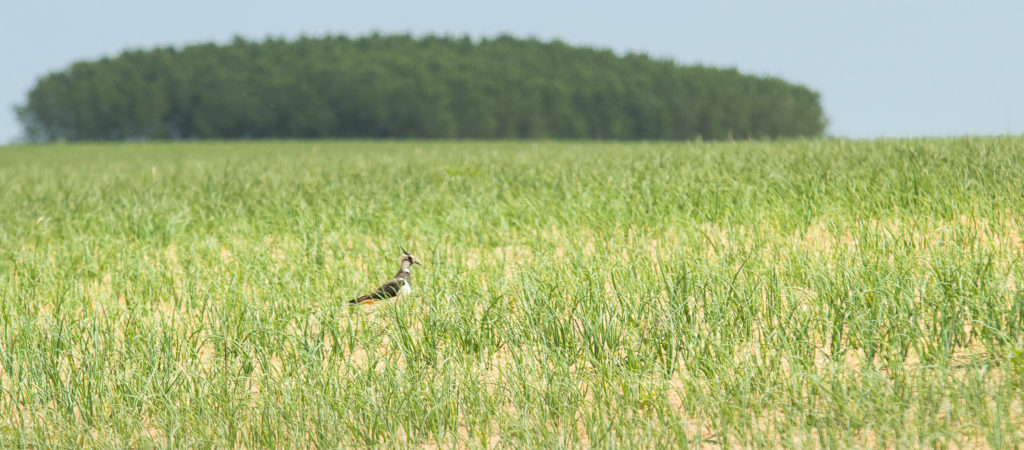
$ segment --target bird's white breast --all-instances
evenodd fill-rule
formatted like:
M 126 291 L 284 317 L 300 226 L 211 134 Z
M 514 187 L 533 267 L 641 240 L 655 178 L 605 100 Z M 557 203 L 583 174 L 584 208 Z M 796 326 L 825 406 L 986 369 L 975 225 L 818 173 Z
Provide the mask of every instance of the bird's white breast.
M 402 296 L 402 297 L 406 296 L 410 294 L 411 290 L 409 283 L 403 283 L 400 289 L 399 288 L 398 296 Z

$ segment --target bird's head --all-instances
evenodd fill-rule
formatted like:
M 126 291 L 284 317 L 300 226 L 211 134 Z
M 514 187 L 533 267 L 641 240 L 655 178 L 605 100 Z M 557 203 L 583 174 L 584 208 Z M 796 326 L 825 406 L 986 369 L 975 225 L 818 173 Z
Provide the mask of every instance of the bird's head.
M 408 252 L 403 248 L 402 249 L 403 254 L 401 260 L 402 263 L 406 263 L 419 265 L 423 264 L 418 260 L 417 260 L 415 256 Z

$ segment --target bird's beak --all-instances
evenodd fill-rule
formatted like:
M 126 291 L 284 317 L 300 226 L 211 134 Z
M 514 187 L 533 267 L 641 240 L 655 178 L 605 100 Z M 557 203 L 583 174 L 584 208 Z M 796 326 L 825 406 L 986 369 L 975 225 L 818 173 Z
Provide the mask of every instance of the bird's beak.
M 422 263 L 421 262 L 417 260 L 413 260 L 413 263 L 417 265 L 422 265 Z

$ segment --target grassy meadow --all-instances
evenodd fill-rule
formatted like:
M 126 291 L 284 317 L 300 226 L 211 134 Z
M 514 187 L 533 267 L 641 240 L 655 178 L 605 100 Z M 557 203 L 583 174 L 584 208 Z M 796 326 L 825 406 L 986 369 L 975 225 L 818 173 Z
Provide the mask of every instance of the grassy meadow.
M 264 142 L 73 144 L 0 148 L 0 447 L 467 446 L 471 447 L 860 446 L 1015 446 L 1024 436 L 1024 137 L 919 140 L 644 143 L 556 142 Z M 402 245 L 425 263 L 412 269 L 412 297 L 353 309 L 346 302 L 395 274 Z

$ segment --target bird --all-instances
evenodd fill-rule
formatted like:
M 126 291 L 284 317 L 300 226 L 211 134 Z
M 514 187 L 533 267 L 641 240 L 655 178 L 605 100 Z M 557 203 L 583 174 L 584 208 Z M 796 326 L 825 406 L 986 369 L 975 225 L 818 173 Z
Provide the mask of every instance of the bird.
M 401 248 L 403 254 L 400 260 L 400 269 L 396 275 L 373 292 L 350 300 L 350 305 L 371 305 L 375 303 L 375 300 L 381 300 L 409 295 L 411 291 L 410 284 L 410 269 L 412 265 L 421 265 L 422 263 L 413 255 Z

